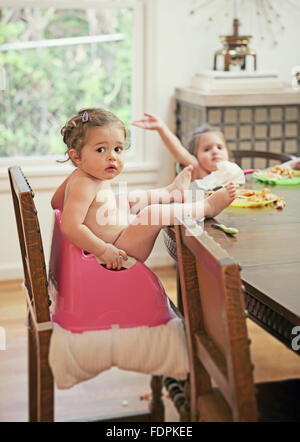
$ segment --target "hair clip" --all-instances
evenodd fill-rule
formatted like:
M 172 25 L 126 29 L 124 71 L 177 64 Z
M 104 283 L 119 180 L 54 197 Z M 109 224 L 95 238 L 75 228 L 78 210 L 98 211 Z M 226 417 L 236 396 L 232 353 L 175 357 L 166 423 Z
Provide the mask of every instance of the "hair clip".
M 88 122 L 89 117 L 88 116 L 88 111 L 84 111 L 83 115 L 82 116 L 82 123 L 84 123 Z

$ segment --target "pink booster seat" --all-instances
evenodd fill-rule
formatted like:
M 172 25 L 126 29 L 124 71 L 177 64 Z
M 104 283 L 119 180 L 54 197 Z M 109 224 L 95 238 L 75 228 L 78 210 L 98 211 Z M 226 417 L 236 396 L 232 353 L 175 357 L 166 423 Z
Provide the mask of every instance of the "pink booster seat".
M 79 333 L 89 330 L 109 329 L 115 326 L 122 328 L 128 328 L 142 326 L 154 326 L 163 324 L 170 320 L 171 316 L 165 291 L 156 275 L 142 263 L 138 261 L 130 268 L 117 271 L 108 269 L 97 262 L 95 256 L 87 253 L 70 243 L 61 232 L 60 224 L 61 220 L 61 211 L 55 209 L 55 219 L 53 232 L 49 270 L 49 279 L 56 289 L 56 305 L 52 320 L 71 332 Z

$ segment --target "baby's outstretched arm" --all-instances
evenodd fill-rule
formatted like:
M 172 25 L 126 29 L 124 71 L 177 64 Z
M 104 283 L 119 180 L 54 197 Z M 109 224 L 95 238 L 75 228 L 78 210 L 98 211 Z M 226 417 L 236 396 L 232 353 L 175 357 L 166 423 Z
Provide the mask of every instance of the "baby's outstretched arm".
M 78 247 L 100 258 L 108 268 L 120 269 L 122 265 L 120 256 L 127 260 L 127 253 L 117 248 L 111 244 L 106 243 L 95 235 L 84 223 L 87 212 L 95 196 L 96 190 L 95 183 L 88 178 L 81 177 L 73 182 L 69 190 L 68 197 L 63 210 L 61 222 L 61 228 L 62 232 L 68 240 Z
M 185 166 L 192 165 L 197 168 L 198 162 L 195 156 L 189 153 L 187 149 L 182 145 L 179 139 L 175 136 L 164 122 L 154 115 L 147 113 L 143 114 L 147 117 L 140 120 L 136 120 L 131 123 L 135 126 L 149 130 L 157 130 L 162 140 L 173 157 L 176 162 Z

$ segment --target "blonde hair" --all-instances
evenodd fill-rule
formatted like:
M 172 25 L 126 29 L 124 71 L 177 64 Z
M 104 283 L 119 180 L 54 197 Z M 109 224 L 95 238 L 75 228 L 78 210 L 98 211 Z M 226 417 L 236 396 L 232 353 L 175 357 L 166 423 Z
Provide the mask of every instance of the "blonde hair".
M 64 162 L 71 159 L 68 153 L 70 149 L 75 149 L 79 155 L 84 145 L 84 143 L 86 134 L 89 127 L 101 127 L 107 125 L 114 125 L 120 128 L 124 131 L 125 140 L 127 136 L 126 129 L 124 123 L 116 116 L 112 113 L 104 109 L 98 108 L 89 108 L 78 111 L 76 116 L 72 117 L 61 129 L 61 133 L 64 142 L 67 146 L 67 150 L 65 153 L 69 157 L 65 160 L 59 162 Z M 74 165 L 76 164 L 71 160 Z
M 190 139 L 188 143 L 187 148 L 191 154 L 195 156 L 197 155 L 198 141 L 201 136 L 206 133 L 215 132 L 219 133 L 224 142 L 226 148 L 228 152 L 230 158 L 231 154 L 230 150 L 227 145 L 225 137 L 223 133 L 219 127 L 211 125 L 207 123 L 205 123 L 195 130 Z

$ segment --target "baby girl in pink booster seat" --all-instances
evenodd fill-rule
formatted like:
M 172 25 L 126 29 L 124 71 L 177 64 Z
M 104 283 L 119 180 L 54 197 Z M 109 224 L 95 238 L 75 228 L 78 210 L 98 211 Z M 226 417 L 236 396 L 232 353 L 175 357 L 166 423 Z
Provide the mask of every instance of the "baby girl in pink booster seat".
M 231 183 L 206 199 L 193 202 L 185 202 L 185 194 L 190 185 L 193 166 L 187 166 L 167 187 L 147 191 L 137 190 L 126 192 L 126 202 L 122 194 L 116 195 L 111 188 L 111 181 L 122 172 L 124 165 L 126 129 L 122 121 L 108 110 L 93 108 L 83 110 L 69 120 L 62 130 L 63 139 L 67 146 L 67 154 L 76 168 L 55 192 L 51 202 L 53 209 L 62 209 L 61 231 L 68 240 L 76 246 L 96 256 L 110 269 L 120 270 L 124 261 L 130 256 L 143 263 L 150 254 L 160 230 L 167 225 L 175 225 L 176 216 L 189 216 L 193 218 L 214 217 L 229 205 L 236 196 L 235 186 Z M 129 214 L 136 215 L 129 221 Z
M 120 174 L 124 165 L 126 130 L 122 121 L 110 112 L 102 109 L 85 109 L 69 120 L 61 132 L 68 149 L 67 153 L 76 168 L 57 190 L 51 200 L 52 208 L 56 209 L 49 275 L 52 274 L 56 290 L 53 319 L 55 325 L 51 340 L 49 360 L 58 388 L 67 388 L 114 366 L 122 369 L 154 374 L 173 376 L 179 379 L 185 379 L 189 366 L 182 321 L 171 310 L 165 293 L 158 279 L 143 263 L 150 254 L 160 230 L 165 226 L 175 224 L 177 217 L 189 216 L 194 218 L 213 217 L 227 207 L 235 197 L 235 186 L 231 183 L 204 200 L 187 202 L 187 190 L 190 184 L 193 166 L 187 166 L 167 187 L 148 191 L 138 190 L 114 193 L 111 187 L 112 180 Z

